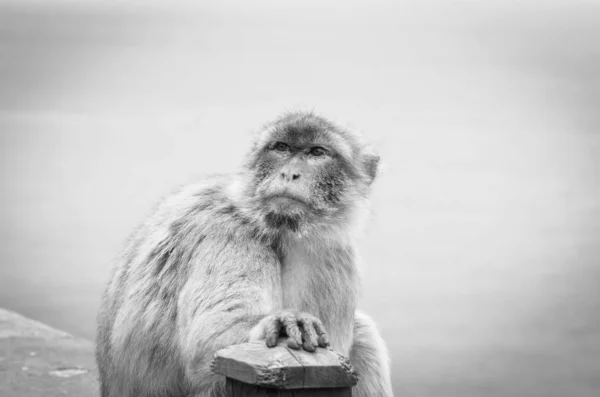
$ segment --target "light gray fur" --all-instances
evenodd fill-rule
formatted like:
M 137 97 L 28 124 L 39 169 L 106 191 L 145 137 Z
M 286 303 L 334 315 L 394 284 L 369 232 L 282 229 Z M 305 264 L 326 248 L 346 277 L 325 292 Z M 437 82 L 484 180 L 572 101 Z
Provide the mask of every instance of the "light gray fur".
M 105 293 L 98 319 L 97 361 L 99 365 L 102 397 L 131 396 L 224 396 L 224 379 L 212 373 L 208 367 L 215 351 L 224 347 L 261 337 L 260 323 L 267 315 L 284 310 L 307 312 L 322 320 L 334 349 L 350 358 L 360 376 L 354 396 L 392 396 L 387 355 L 384 343 L 371 320 L 356 311 L 359 283 L 354 247 L 358 229 L 367 200 L 365 184 L 356 178 L 366 178 L 364 171 L 352 181 L 357 187 L 352 195 L 345 195 L 343 211 L 318 223 L 313 221 L 294 232 L 269 229 L 265 224 L 261 204 L 248 198 L 250 172 L 233 175 L 212 177 L 201 183 L 185 187 L 160 205 L 156 211 L 132 236 L 114 271 Z

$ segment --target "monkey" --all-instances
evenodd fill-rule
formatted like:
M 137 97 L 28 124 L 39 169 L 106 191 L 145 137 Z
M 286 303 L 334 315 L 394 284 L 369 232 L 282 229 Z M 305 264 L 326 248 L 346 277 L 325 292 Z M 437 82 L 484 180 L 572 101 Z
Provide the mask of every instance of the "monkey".
M 184 187 L 164 200 L 147 220 L 133 232 L 115 266 L 103 296 L 98 316 L 96 357 L 102 397 L 131 396 L 169 396 L 224 397 L 224 377 L 210 372 L 210 363 L 215 352 L 227 346 L 258 340 L 272 348 L 280 338 L 291 348 L 312 352 L 319 348 L 330 348 L 348 357 L 360 380 L 353 390 L 354 397 L 391 396 L 390 361 L 386 346 L 373 320 L 358 310 L 359 284 L 356 245 L 368 208 L 371 187 L 378 173 L 379 157 L 360 136 L 313 112 L 291 112 L 278 117 L 258 131 L 238 173 L 215 175 Z

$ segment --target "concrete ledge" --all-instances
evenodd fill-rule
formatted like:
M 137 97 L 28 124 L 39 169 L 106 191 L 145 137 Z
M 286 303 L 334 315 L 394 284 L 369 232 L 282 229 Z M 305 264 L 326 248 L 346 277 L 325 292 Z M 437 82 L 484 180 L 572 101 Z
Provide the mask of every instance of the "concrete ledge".
M 60 396 L 99 396 L 94 355 L 94 345 L 89 341 L 75 337 L 65 332 L 53 328 L 39 322 L 0 308 L 0 396 L 45 396 L 49 397 Z

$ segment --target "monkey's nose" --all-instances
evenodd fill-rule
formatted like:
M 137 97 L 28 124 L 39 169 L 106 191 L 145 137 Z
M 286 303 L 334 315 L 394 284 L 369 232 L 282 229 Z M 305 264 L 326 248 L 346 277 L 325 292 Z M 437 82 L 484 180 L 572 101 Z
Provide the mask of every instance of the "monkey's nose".
M 282 172 L 281 174 L 281 178 L 286 180 L 287 182 L 292 181 L 299 179 L 301 175 L 298 173 L 290 173 Z

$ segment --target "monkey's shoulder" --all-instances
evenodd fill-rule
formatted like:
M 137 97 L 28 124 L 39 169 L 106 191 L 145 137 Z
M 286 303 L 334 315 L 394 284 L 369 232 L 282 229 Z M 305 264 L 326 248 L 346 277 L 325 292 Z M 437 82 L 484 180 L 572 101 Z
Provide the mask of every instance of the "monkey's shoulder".
M 130 288 L 147 289 L 149 285 L 157 287 L 182 284 L 178 280 L 185 280 L 191 265 L 199 272 L 213 272 L 213 279 L 216 275 L 235 274 L 236 265 L 251 253 L 256 263 L 263 263 L 273 255 L 268 244 L 256 237 L 258 233 L 248 220 L 240 215 L 235 202 L 226 191 L 232 180 L 232 176 L 215 176 L 215 177 L 182 187 L 174 193 L 166 197 L 153 213 L 132 235 L 117 262 L 112 282 L 107 292 L 109 296 L 125 290 L 127 284 Z
M 233 173 L 233 175 L 215 175 L 195 183 L 186 185 L 164 199 L 150 219 L 147 226 L 151 229 L 168 227 L 171 234 L 185 234 L 202 232 L 214 234 L 243 233 L 250 233 L 253 227 L 251 220 L 241 209 L 236 200 L 236 194 L 235 190 L 240 176 Z

